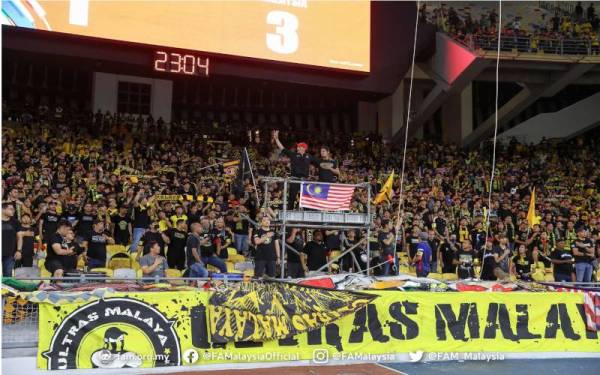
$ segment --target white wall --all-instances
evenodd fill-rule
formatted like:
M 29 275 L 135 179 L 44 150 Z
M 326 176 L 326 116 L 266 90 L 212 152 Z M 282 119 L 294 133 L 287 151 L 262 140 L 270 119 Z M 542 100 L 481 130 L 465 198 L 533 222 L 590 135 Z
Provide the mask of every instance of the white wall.
M 498 140 L 508 140 L 513 137 L 522 142 L 527 143 L 538 143 L 544 138 L 548 139 L 553 138 L 567 138 L 575 136 L 587 130 L 600 123 L 600 93 L 597 93 L 557 112 L 539 114 L 503 133 L 498 136 Z
M 118 82 L 123 81 L 148 84 L 151 84 L 151 103 L 150 112 L 155 120 L 161 117 L 167 122 L 171 121 L 173 81 L 134 76 L 112 74 L 110 73 L 94 72 L 93 106 L 94 112 L 101 110 L 102 112 L 109 111 L 112 113 L 116 112 L 117 108 Z

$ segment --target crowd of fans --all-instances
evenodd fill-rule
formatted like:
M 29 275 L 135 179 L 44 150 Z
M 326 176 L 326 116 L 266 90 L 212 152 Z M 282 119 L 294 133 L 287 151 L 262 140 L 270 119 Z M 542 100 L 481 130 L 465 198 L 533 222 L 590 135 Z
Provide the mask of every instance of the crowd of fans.
M 523 11 L 539 15 L 533 21 L 527 24 L 523 19 L 529 19 L 529 15 L 514 15 L 506 18 L 506 13 L 511 11 L 505 10 L 501 32 L 502 38 L 501 49 L 506 50 L 516 49 L 522 52 L 533 52 L 542 51 L 551 53 L 578 54 L 600 54 L 600 20 L 592 1 L 585 10 L 583 4 L 579 1 L 573 12 L 556 7 L 553 13 L 539 8 L 533 4 L 529 5 L 529 9 Z M 476 4 L 471 7 L 466 5 L 459 10 L 460 3 L 443 4 L 433 9 L 424 3 L 419 12 L 421 22 L 434 24 L 440 30 L 447 33 L 477 48 L 496 50 L 497 46 L 498 21 L 499 17 L 498 10 L 493 4 L 485 4 L 485 11 L 478 11 Z M 508 3 L 509 8 L 521 5 L 516 3 Z
M 130 118 L 102 113 L 72 116 L 38 107 L 5 119 L 2 136 L 2 253 L 3 275 L 10 275 L 15 267 L 32 267 L 38 257 L 45 257 L 44 267 L 57 278 L 85 263 L 86 270 L 107 267 L 107 244 L 123 244 L 139 263 L 144 276 L 164 277 L 167 269 L 179 269 L 192 278 L 209 276 L 208 264 L 214 272 L 227 272 L 226 262 L 236 253 L 254 260 L 254 276 L 278 277 L 282 261 L 288 277 L 304 277 L 309 271 L 350 272 L 364 271 L 369 262 L 375 274 L 393 274 L 406 264 L 420 276 L 441 273 L 492 280 L 513 277 L 530 281 L 536 268 L 553 269 L 554 280 L 586 282 L 595 277 L 600 253 L 600 149 L 598 133 L 561 142 L 545 141 L 538 145 L 509 144 L 498 145 L 495 178 L 490 186 L 491 152 L 489 145 L 473 151 L 421 140 L 408 143 L 403 189 L 404 206 L 399 211 L 400 179 L 393 182 L 394 197 L 372 208 L 375 213 L 370 237 L 362 230 L 313 230 L 287 228 L 285 259 L 276 217 L 284 202 L 282 184 L 269 184 L 269 196 L 247 176 L 228 168 L 222 163 L 242 159 L 241 146 L 246 147 L 255 177 L 276 176 L 345 183 L 370 183 L 374 192 L 380 191 L 390 172 L 400 173 L 403 153 L 372 134 L 333 135 L 324 133 L 312 137 L 276 126 L 235 131 L 235 127 L 176 123 Z M 357 189 L 350 206 L 353 212 L 366 212 L 368 197 L 365 189 Z M 527 220 L 530 196 L 535 187 L 538 223 L 530 227 Z M 352 250 L 332 265 L 327 264 L 336 251 Z M 297 209 L 296 191 L 290 192 L 289 209 Z M 393 256 L 395 251 L 403 254 L 398 263 Z M 487 200 L 491 189 L 491 206 Z

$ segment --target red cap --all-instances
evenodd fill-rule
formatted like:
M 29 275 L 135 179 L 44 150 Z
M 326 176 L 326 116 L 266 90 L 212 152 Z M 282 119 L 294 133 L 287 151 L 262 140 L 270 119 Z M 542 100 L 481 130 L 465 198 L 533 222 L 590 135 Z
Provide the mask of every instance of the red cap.
M 304 149 L 308 149 L 308 145 L 307 144 L 303 142 L 299 142 L 298 144 L 297 142 L 297 147 L 303 147 Z

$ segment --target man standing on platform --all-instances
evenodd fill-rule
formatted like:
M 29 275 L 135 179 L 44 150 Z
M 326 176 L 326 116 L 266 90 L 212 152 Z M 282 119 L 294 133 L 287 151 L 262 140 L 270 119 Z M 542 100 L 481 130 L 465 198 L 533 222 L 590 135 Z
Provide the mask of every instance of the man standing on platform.
M 275 130 L 273 133 L 273 139 L 281 152 L 290 159 L 291 171 L 291 177 L 300 180 L 306 180 L 309 176 L 309 168 L 311 163 L 316 163 L 316 159 L 312 156 L 306 153 L 308 146 L 306 143 L 302 142 L 297 143 L 295 152 L 285 148 L 278 138 L 279 131 Z M 300 189 L 300 183 L 291 183 L 289 186 L 288 209 L 292 210 L 294 208 Z

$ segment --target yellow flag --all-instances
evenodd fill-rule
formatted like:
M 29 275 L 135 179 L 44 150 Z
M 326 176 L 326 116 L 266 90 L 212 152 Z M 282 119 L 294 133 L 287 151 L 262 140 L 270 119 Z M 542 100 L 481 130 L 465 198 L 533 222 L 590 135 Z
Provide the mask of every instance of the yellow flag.
M 380 192 L 378 193 L 373 202 L 376 206 L 377 205 L 387 200 L 390 201 L 393 195 L 393 191 L 392 186 L 393 188 L 394 171 L 392 171 L 392 172 L 383 186 Z
M 530 228 L 533 228 L 533 226 L 540 223 L 540 217 L 535 215 L 535 187 L 534 187 L 531 194 L 530 204 L 529 207 L 527 217 L 528 224 Z

